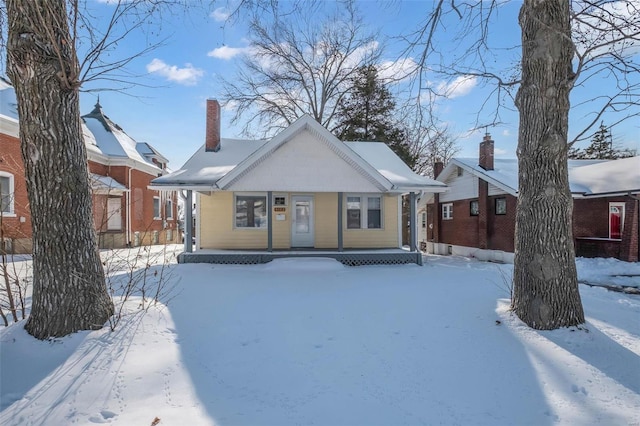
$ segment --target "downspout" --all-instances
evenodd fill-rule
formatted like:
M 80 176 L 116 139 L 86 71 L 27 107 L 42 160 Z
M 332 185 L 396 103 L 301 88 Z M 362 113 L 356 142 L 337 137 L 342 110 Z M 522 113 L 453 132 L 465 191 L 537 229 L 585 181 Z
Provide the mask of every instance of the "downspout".
M 132 167 L 129 167 L 128 174 L 128 180 L 127 185 L 129 190 L 126 199 L 126 230 L 128 241 L 128 246 L 130 247 L 132 246 L 131 223 L 131 197 L 132 187 L 131 183 L 132 171 Z

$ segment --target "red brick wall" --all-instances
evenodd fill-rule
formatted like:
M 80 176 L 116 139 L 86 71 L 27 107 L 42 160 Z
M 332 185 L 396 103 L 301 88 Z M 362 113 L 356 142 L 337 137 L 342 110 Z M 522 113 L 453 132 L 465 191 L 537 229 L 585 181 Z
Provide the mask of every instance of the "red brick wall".
M 440 207 L 438 213 L 441 219 L 441 225 L 440 242 L 455 245 L 470 247 L 478 247 L 478 216 L 470 216 L 470 200 L 453 201 L 453 219 L 449 220 L 442 219 L 442 208 Z M 440 204 L 446 204 L 449 202 Z
M 0 171 L 8 172 L 13 175 L 14 185 L 14 209 L 15 217 L 3 217 L 2 222 L 5 238 L 16 239 L 30 239 L 32 235 L 31 230 L 31 217 L 24 173 L 24 166 L 21 153 L 19 139 L 2 133 L 0 133 Z M 23 223 L 20 218 L 24 218 Z
M 510 195 L 502 195 L 498 196 L 489 196 L 487 205 L 488 209 L 487 225 L 488 241 L 488 249 L 505 251 L 510 252 L 514 252 L 515 248 L 515 221 L 517 198 Z M 495 206 L 497 198 L 506 198 L 507 208 L 505 215 L 499 215 L 495 214 Z

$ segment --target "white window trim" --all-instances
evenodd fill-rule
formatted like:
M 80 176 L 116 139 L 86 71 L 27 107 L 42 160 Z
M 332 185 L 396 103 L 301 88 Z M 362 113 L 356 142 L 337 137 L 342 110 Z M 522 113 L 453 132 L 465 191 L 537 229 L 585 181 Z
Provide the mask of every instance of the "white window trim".
M 253 231 L 257 230 L 266 231 L 269 225 L 267 220 L 268 216 L 268 205 L 265 205 L 265 210 L 266 214 L 265 218 L 266 222 L 266 226 L 262 227 L 240 227 L 236 226 L 236 217 L 237 197 L 239 196 L 244 197 L 248 196 L 257 197 L 264 197 L 266 204 L 268 199 L 268 194 L 264 192 L 241 192 L 233 194 L 233 215 L 232 219 L 233 223 L 233 229 L 236 230 L 253 230 Z
M 343 222 L 344 229 L 350 231 L 366 230 L 373 231 L 377 231 L 384 230 L 384 198 L 383 194 L 361 193 L 349 194 L 345 194 L 343 202 L 345 219 Z M 348 228 L 347 222 L 348 218 L 347 214 L 348 208 L 348 197 L 360 197 L 360 228 Z M 368 228 L 368 198 L 380 198 L 380 228 Z
M 154 220 L 161 220 L 162 218 L 162 208 L 161 197 L 159 196 L 153 196 L 153 208 Z M 158 206 L 158 210 L 159 216 L 155 216 L 156 210 L 156 201 L 157 199 Z
M 443 203 L 442 206 L 442 211 L 441 215 L 443 220 L 452 220 L 453 218 L 453 203 Z
M 621 240 L 624 232 L 624 228 L 625 216 L 626 213 L 625 208 L 625 202 L 609 202 L 609 208 L 607 217 L 609 233 L 608 234 L 609 239 L 614 239 L 610 236 L 612 235 L 611 222 L 611 207 L 618 207 L 621 212 L 621 219 L 620 217 L 621 224 L 620 228 L 621 228 L 620 232 L 621 236 L 620 240 Z M 618 240 L 617 238 L 613 240 Z
M 5 212 L 1 212 L 3 217 L 16 217 L 15 208 L 15 180 L 14 175 L 8 172 L 0 171 L 0 176 L 9 178 L 9 192 L 10 198 L 9 207 L 9 211 Z

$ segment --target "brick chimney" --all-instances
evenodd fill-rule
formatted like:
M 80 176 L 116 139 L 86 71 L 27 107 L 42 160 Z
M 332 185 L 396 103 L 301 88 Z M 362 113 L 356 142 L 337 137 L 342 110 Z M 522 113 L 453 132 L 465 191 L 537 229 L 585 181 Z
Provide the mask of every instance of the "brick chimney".
M 494 170 L 494 142 L 491 138 L 490 134 L 487 132 L 484 137 L 482 142 L 480 143 L 479 154 L 479 166 L 486 170 Z
M 434 179 L 437 179 L 438 177 L 442 172 L 444 168 L 444 164 L 442 161 L 438 160 L 436 160 L 433 167 L 434 175 Z
M 206 128 L 205 151 L 210 152 L 218 152 L 221 146 L 220 139 L 220 105 L 218 101 L 214 99 L 207 99 L 206 106 Z

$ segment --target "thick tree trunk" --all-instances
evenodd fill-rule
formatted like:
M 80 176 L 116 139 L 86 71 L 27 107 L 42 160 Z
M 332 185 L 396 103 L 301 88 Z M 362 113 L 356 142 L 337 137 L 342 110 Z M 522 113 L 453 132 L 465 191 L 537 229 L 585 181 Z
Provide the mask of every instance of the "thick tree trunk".
M 578 288 L 572 232 L 572 214 L 573 204 L 568 182 L 567 149 L 569 94 L 573 84 L 572 59 L 574 52 L 571 37 L 569 0 L 525 0 L 520 12 L 519 20 L 522 30 L 522 81 L 516 100 L 520 115 L 518 150 L 519 178 L 519 192 L 516 219 L 516 243 L 512 308 L 525 323 L 536 329 L 553 329 L 584 323 L 584 315 Z
M 28 332 L 39 339 L 62 336 L 81 330 L 101 328 L 113 312 L 113 305 L 108 294 L 92 221 L 92 202 L 87 167 L 87 156 L 80 125 L 78 82 L 78 64 L 69 31 L 65 0 L 30 1 L 18 0 L 6 0 L 8 20 L 7 70 L 16 92 L 20 122 L 20 136 L 33 228 L 33 296 L 31 313 L 25 327 Z

